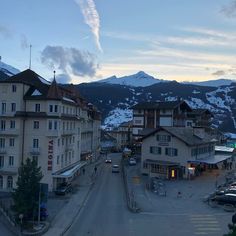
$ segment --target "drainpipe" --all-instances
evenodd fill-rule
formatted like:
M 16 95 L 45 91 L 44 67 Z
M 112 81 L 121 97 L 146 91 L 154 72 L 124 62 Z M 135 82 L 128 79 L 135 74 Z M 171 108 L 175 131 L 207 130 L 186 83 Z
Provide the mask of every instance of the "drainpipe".
M 23 126 L 22 139 L 22 143 L 21 162 L 23 165 L 24 155 L 24 150 L 25 136 L 25 117 L 23 114 Z M 23 96 L 24 106 L 24 112 L 26 112 L 26 101 L 24 99 L 25 87 L 23 83 L 23 94 L 22 98 Z

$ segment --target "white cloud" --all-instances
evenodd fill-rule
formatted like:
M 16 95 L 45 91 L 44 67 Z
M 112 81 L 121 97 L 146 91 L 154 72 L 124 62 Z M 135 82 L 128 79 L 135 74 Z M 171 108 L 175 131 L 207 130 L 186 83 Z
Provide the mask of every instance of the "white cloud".
M 98 13 L 96 9 L 96 6 L 93 0 L 74 0 L 80 7 L 86 24 L 91 28 L 91 30 L 94 35 L 96 44 L 98 48 L 101 52 L 103 51 L 100 42 L 100 18 Z

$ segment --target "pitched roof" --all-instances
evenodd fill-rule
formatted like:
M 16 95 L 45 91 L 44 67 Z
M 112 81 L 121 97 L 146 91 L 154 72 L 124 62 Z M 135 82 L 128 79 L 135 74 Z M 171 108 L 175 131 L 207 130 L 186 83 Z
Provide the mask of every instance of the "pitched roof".
M 209 143 L 214 143 L 214 141 L 211 136 L 206 133 L 204 133 L 204 137 L 202 138 L 194 134 L 194 130 L 193 128 L 179 127 L 159 127 L 152 132 L 143 137 L 142 140 L 143 140 L 150 136 L 163 130 L 174 136 L 188 145 L 191 146 L 199 145 Z
M 55 79 L 54 79 L 48 90 L 47 94 L 47 98 L 50 99 L 62 99 L 62 93 L 57 84 Z
M 184 106 L 189 110 L 191 111 L 191 109 L 188 104 L 184 101 L 161 101 L 159 102 L 145 102 L 134 105 L 131 109 L 163 109 L 173 109 L 179 106 Z

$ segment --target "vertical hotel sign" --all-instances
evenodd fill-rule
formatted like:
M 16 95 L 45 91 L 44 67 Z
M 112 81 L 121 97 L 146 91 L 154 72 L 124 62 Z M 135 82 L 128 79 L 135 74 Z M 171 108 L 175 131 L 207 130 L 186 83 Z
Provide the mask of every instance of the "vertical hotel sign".
M 49 140 L 48 145 L 48 170 L 51 171 L 52 170 L 52 166 L 53 154 L 53 140 Z

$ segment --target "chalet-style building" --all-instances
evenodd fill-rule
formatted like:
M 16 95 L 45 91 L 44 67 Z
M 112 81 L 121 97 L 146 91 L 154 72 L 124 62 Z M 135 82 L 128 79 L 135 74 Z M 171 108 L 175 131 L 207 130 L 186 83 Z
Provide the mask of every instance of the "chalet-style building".
M 107 131 L 108 134 L 114 138 L 115 138 L 116 142 L 116 150 L 122 150 L 126 147 L 131 145 L 132 139 L 132 121 L 128 121 L 130 122 L 124 122 L 121 124 L 116 128 L 110 131 Z
M 151 131 L 159 127 L 202 127 L 206 129 L 210 129 L 211 120 L 213 116 L 207 109 L 192 109 L 186 102 L 182 100 L 176 101 L 154 102 L 146 102 L 138 104 L 132 107 L 133 111 L 133 139 L 136 140 L 144 136 Z
M 6 80 L 0 82 L 0 189 L 4 191 L 14 189 L 17 178 L 18 169 L 23 161 L 28 157 L 36 160 L 42 170 L 43 176 L 42 183 L 48 184 L 49 191 L 54 190 L 61 182 L 68 181 L 72 181 L 75 176 L 79 174 L 80 168 L 86 163 L 82 161 L 91 158 L 96 158 L 99 152 L 100 138 L 100 113 L 90 104 L 85 101 L 72 86 L 67 87 L 59 86 L 54 78 L 53 82 L 49 82 L 28 68 L 27 70 L 13 76 Z
M 152 132 L 145 136 L 142 140 L 141 163 L 141 172 L 150 176 L 153 177 L 157 176 L 165 179 L 188 178 L 197 174 L 197 171 L 204 170 L 211 168 L 217 168 L 216 165 L 221 164 L 225 160 L 226 160 L 231 156 L 215 156 L 215 141 L 203 129 L 188 127 L 159 127 Z

